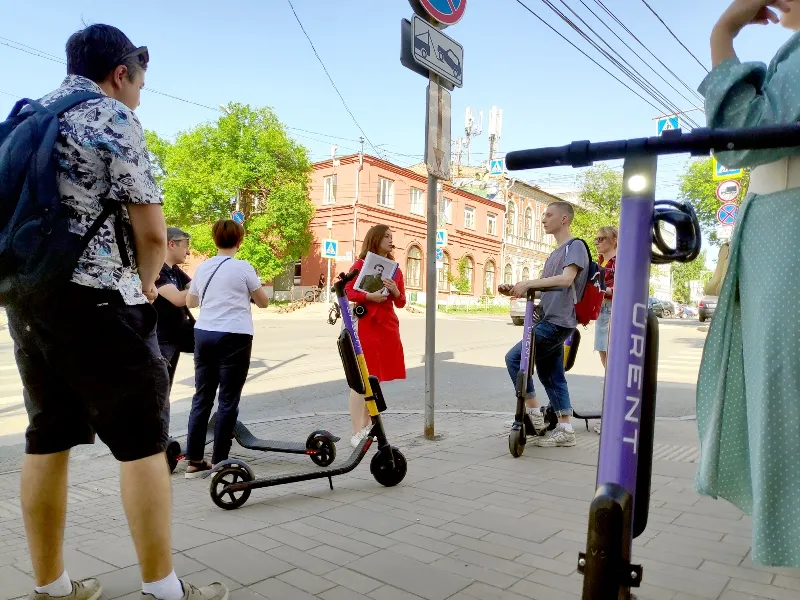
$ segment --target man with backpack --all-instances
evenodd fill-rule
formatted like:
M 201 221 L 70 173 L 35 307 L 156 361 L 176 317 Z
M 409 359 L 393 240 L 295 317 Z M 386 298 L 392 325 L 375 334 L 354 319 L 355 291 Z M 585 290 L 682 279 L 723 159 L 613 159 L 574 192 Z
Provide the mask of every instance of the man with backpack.
M 0 206 L 13 208 L 0 210 L 0 304 L 6 307 L 29 418 L 21 483 L 21 504 L 36 586 L 28 600 L 97 600 L 103 591 L 98 580 L 71 581 L 64 566 L 63 541 L 66 517 L 68 460 L 71 447 L 94 442 L 95 432 L 121 463 L 120 484 L 123 503 L 139 561 L 144 600 L 227 600 L 228 592 L 221 583 L 200 590 L 177 579 L 172 563 L 171 530 L 171 488 L 165 455 L 167 432 L 161 416 L 168 399 L 169 377 L 156 337 L 155 283 L 164 262 L 166 247 L 166 226 L 140 123 L 133 111 L 138 106 L 149 57 L 146 47 L 136 47 L 118 28 L 94 24 L 70 37 L 66 46 L 68 76 L 59 88 L 37 102 L 21 100 L 0 129 Z
M 576 303 L 583 298 L 589 273 L 590 258 L 585 242 L 571 237 L 570 226 L 575 214 L 572 205 L 561 200 L 549 204 L 542 218 L 544 231 L 554 236 L 558 245 L 545 262 L 541 278 L 520 282 L 513 286 L 507 285 L 500 286 L 499 292 L 523 299 L 529 290 L 548 288 L 562 288 L 557 290 L 541 292 L 539 309 L 543 312 L 543 317 L 535 326 L 535 368 L 559 421 L 558 425 L 547 436 L 534 438 L 534 445 L 545 447 L 575 446 L 576 442 L 574 430 L 570 422 L 572 411 L 564 368 L 563 345 L 578 323 L 576 316 Z M 538 407 L 532 377 L 528 379 L 526 399 L 527 416 L 535 431 L 540 431 L 545 427 L 544 418 Z M 505 355 L 506 366 L 515 385 L 522 355 L 522 340 Z

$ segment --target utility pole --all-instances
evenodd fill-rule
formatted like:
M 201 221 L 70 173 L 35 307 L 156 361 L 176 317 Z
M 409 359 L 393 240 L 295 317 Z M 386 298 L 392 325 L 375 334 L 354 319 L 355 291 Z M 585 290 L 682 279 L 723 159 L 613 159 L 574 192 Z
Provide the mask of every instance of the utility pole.
M 465 113 L 465 129 L 466 139 L 467 161 L 467 166 L 471 166 L 471 141 L 473 137 L 476 137 L 482 134 L 482 129 L 483 111 L 478 112 L 480 121 L 477 125 L 474 120 L 472 111 L 470 107 L 467 107 Z
M 357 237 L 357 219 L 358 205 L 360 186 L 360 173 L 363 167 L 363 152 L 365 139 L 362 135 L 359 139 L 361 147 L 359 154 L 359 163 L 356 174 L 355 195 L 353 206 L 352 250 L 352 260 L 354 260 L 357 255 L 356 247 Z
M 497 108 L 496 106 L 493 106 L 490 113 L 488 136 L 489 142 L 489 163 L 494 157 L 498 143 L 501 136 L 502 124 L 502 110 Z

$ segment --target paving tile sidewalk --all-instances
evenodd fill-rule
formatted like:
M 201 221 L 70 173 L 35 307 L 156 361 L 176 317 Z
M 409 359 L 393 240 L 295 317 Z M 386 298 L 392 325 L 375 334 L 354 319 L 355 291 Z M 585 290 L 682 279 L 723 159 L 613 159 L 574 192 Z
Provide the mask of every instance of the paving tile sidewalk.
M 333 492 L 325 479 L 256 491 L 241 509 L 228 512 L 215 508 L 208 495 L 209 480 L 185 480 L 181 471 L 173 476 L 174 506 L 173 543 L 177 573 L 197 585 L 220 579 L 232 589 L 231 600 L 416 600 L 466 600 L 579 599 L 582 579 L 576 572 L 577 555 L 585 543 L 587 510 L 593 494 L 598 437 L 578 424 L 578 446 L 565 449 L 541 449 L 529 446 L 522 458 L 513 459 L 507 451 L 505 415 L 453 412 L 437 414 L 438 443 L 421 440 L 421 414 L 386 414 L 388 437 L 405 452 L 409 465 L 408 477 L 396 488 L 383 488 L 372 479 L 366 461 L 349 475 L 335 478 Z M 641 600 L 748 599 L 790 600 L 800 597 L 800 571 L 756 568 L 749 561 L 751 521 L 729 505 L 701 497 L 691 491 L 697 453 L 693 422 L 658 421 L 650 524 L 635 546 L 634 558 L 645 566 L 643 586 L 636 592 Z M 72 577 L 101 576 L 107 600 L 139 598 L 139 575 L 118 492 L 117 464 L 100 450 L 89 458 L 72 463 L 66 559 Z M 33 584 L 18 502 L 18 472 L 0 474 L 0 600 L 23 598 Z M 262 437 L 299 440 L 321 425 L 342 436 L 339 461 L 347 460 L 348 417 L 342 413 L 257 422 L 250 427 Z M 313 466 L 305 456 L 251 453 L 234 446 L 234 453 L 250 461 L 258 475 Z

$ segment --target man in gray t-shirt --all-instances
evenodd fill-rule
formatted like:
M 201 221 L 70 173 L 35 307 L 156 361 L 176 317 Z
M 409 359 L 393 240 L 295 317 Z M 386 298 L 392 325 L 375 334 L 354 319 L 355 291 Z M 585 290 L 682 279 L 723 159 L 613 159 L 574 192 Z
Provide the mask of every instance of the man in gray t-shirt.
M 549 204 L 542 219 L 545 232 L 554 236 L 558 246 L 547 259 L 540 279 L 520 282 L 513 286 L 499 286 L 499 292 L 524 299 L 528 290 L 538 290 L 546 288 L 559 288 L 558 290 L 541 292 L 540 306 L 545 316 L 535 325 L 535 368 L 548 396 L 551 405 L 559 419 L 559 425 L 546 436 L 534 438 L 534 445 L 545 447 L 575 446 L 576 442 L 574 431 L 570 423 L 572 411 L 565 375 L 563 355 L 563 345 L 576 326 L 575 303 L 582 298 L 588 275 L 589 258 L 585 245 L 571 236 L 570 227 L 574 214 L 573 206 L 566 202 L 560 201 Z M 528 377 L 526 394 L 527 420 L 534 430 L 539 431 L 544 427 L 544 419 L 538 407 L 532 377 Z M 522 353 L 522 340 L 507 353 L 505 358 L 508 371 L 515 386 Z

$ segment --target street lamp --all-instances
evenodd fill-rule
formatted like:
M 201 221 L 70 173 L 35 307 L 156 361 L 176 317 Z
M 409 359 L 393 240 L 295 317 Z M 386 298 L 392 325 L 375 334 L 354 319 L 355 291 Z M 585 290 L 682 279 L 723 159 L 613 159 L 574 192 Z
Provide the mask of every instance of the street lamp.
M 230 115 L 231 113 L 227 106 L 220 104 L 219 106 L 222 112 L 224 112 L 226 115 Z
M 232 113 L 229 108 L 225 105 L 219 103 L 219 106 L 222 112 L 227 115 L 230 116 Z M 240 194 L 237 188 L 236 195 L 236 211 L 240 210 Z M 240 138 L 241 136 L 241 127 L 240 129 Z

